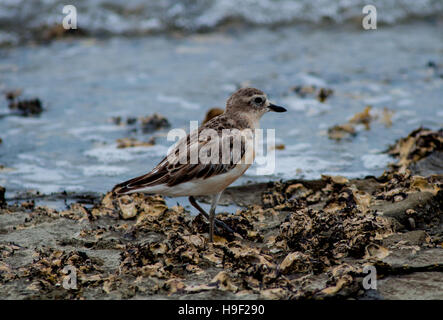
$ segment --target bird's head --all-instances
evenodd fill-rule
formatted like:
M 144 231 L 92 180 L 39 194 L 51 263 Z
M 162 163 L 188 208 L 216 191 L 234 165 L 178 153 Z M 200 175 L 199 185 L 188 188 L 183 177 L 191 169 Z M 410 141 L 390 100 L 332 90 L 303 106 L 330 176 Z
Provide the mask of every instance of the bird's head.
M 246 113 L 257 116 L 259 119 L 264 114 L 269 111 L 278 112 L 284 112 L 288 111 L 285 108 L 272 104 L 268 99 L 265 93 L 260 90 L 253 88 L 241 88 L 231 95 L 231 96 L 227 101 L 226 108 L 226 112 L 231 113 Z

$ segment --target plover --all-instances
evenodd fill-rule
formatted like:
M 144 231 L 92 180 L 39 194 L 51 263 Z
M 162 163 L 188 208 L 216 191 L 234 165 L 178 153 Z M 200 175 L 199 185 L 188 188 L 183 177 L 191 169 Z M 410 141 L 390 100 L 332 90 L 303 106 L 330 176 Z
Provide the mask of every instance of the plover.
M 215 211 L 222 192 L 248 169 L 254 160 L 255 154 L 253 137 L 254 129 L 259 128 L 259 120 L 267 111 L 286 112 L 285 108 L 272 104 L 263 92 L 254 88 L 242 88 L 235 92 L 227 101 L 224 113 L 212 119 L 178 141 L 168 154 L 151 172 L 116 185 L 113 189 L 116 195 L 128 194 L 138 192 L 150 194 L 158 194 L 171 197 L 188 196 L 191 204 L 209 220 L 209 240 L 213 243 L 214 223 L 232 232 L 231 228 L 215 218 Z M 209 214 L 200 207 L 193 196 L 213 195 Z

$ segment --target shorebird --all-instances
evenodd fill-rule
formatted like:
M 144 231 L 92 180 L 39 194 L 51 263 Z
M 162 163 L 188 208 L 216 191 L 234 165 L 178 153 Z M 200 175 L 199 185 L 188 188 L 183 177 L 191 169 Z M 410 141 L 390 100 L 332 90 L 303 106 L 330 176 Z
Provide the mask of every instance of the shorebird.
M 233 233 L 231 228 L 221 221 L 215 219 L 215 211 L 222 192 L 245 172 L 253 162 L 255 156 L 253 136 L 254 129 L 259 129 L 259 119 L 268 111 L 285 112 L 285 108 L 272 104 L 268 99 L 265 93 L 255 88 L 242 88 L 233 93 L 227 101 L 224 113 L 210 120 L 177 142 L 170 150 L 168 154 L 151 172 L 116 185 L 113 189 L 116 195 L 128 194 L 138 192 L 150 194 L 158 194 L 172 197 L 187 196 L 192 205 L 209 220 L 209 240 L 213 243 L 214 223 Z M 212 199 L 209 214 L 198 205 L 194 196 L 212 195 Z

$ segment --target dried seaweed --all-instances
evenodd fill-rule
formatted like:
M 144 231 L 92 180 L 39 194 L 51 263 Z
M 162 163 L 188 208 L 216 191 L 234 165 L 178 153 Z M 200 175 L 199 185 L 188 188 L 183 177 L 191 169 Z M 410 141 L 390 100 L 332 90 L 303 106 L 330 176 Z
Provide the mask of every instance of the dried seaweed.
M 25 247 L 18 242 L 0 242 L 0 281 L 5 289 L 15 283 L 25 283 L 20 292 L 28 297 L 81 299 L 91 297 L 124 298 L 156 296 L 173 298 L 198 296 L 207 298 L 318 299 L 342 297 L 357 297 L 362 295 L 363 267 L 368 264 L 376 265 L 384 275 L 403 271 L 396 264 L 402 256 L 398 251 L 419 253 L 440 248 L 443 240 L 440 226 L 443 209 L 443 178 L 437 175 L 424 177 L 411 174 L 407 165 L 441 149 L 441 132 L 420 129 L 398 143 L 392 152 L 400 157 L 399 163 L 379 176 L 352 180 L 339 176 L 323 176 L 321 180 L 272 182 L 264 185 L 260 202 L 230 214 L 221 213 L 216 216 L 236 231 L 235 236 L 219 229 L 214 244 L 207 241 L 208 223 L 202 215 L 193 216 L 181 205 L 168 207 L 163 197 L 134 194 L 117 198 L 110 192 L 91 207 L 76 202 L 61 212 L 29 202 L 7 206 L 1 210 L 2 214 L 22 214 L 27 217 L 12 229 L 0 230 L 4 233 L 32 230 L 48 223 L 67 221 L 70 228 L 76 228 L 76 232 L 57 241 L 57 248 L 38 245 Z M 65 276 L 63 269 L 67 265 L 74 266 L 78 272 L 78 289 L 66 290 L 60 286 Z M 17 266 L 16 258 L 28 251 L 34 252 L 33 261 Z M 442 266 L 427 256 L 429 270 L 439 270 Z M 410 232 L 419 232 L 413 237 L 406 237 Z M 112 264 L 103 260 L 109 256 Z

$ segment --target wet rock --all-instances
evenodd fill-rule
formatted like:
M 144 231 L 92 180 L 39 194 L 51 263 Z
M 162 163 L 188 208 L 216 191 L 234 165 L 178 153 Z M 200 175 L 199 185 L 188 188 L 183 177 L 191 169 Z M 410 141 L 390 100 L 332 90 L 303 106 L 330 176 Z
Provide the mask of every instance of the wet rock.
M 137 119 L 138 118 L 132 117 L 128 117 L 126 121 L 126 124 L 131 125 L 136 123 Z
M 155 139 L 156 138 L 152 137 L 148 140 L 150 141 L 140 141 L 134 138 L 125 138 L 117 139 L 117 148 L 123 148 L 138 147 L 142 146 L 143 147 L 150 147 L 154 145 L 155 145 Z
M 84 37 L 88 35 L 88 34 L 85 30 L 81 28 L 73 29 L 65 29 L 62 24 L 55 24 L 41 29 L 39 33 L 35 35 L 34 39 L 43 42 L 48 42 L 65 38 L 74 37 Z
M 31 201 L 26 201 L 21 203 L 21 207 L 25 209 L 28 209 L 29 210 L 34 208 L 35 206 L 35 201 L 33 200 L 29 200 Z
M 416 246 L 420 246 L 425 243 L 428 236 L 424 230 L 417 230 L 413 231 L 410 231 L 410 232 L 394 234 L 390 236 L 383 240 L 383 245 L 387 247 L 394 246 L 395 246 L 399 243 L 401 243 L 405 245 Z
M 366 252 L 364 258 L 368 260 L 373 260 L 371 259 L 380 260 L 388 256 L 391 252 L 386 248 L 382 246 L 377 244 L 372 243 L 368 245 L 367 245 L 365 249 Z
M 332 183 L 334 184 L 341 185 L 345 185 L 349 183 L 349 180 L 346 178 L 342 176 L 332 176 L 322 175 L 322 179 Z
M 424 223 L 429 222 L 434 218 L 439 219 L 442 202 L 441 198 L 443 194 L 441 190 L 439 194 L 435 195 L 429 192 L 418 192 L 409 194 L 407 198 L 398 202 L 386 202 L 373 206 L 372 209 L 377 210 L 378 213 L 388 217 L 392 217 L 396 219 L 405 226 L 409 225 L 408 220 L 410 217 L 415 218 L 415 223 Z M 413 214 L 408 214 L 407 210 L 413 210 Z M 428 213 L 432 212 L 432 214 Z
M 122 117 L 120 116 L 115 116 L 117 117 L 113 117 L 109 120 L 112 122 L 117 125 L 121 125 L 122 123 Z
M 43 110 L 41 102 L 38 98 L 34 99 L 18 100 L 19 96 L 23 93 L 21 89 L 17 89 L 15 90 L 11 90 L 4 93 L 5 97 L 8 102 L 8 106 L 10 110 L 15 111 L 19 114 L 23 116 L 36 115 L 40 114 Z
M 278 144 L 274 146 L 274 149 L 277 150 L 284 150 L 285 149 L 285 145 L 283 144 Z
M 427 176 L 435 174 L 443 175 L 443 151 L 434 151 L 428 156 L 415 162 L 410 164 L 409 168 L 412 174 L 417 175 L 423 176 Z
M 330 139 L 337 140 L 341 140 L 345 138 L 355 136 L 356 134 L 355 127 L 350 124 L 345 124 L 341 125 L 336 125 L 328 129 L 328 136 Z
M 117 125 L 126 125 L 130 126 L 134 125 L 139 124 L 140 130 L 144 133 L 151 133 L 157 130 L 165 129 L 166 128 L 170 128 L 170 124 L 167 118 L 155 112 L 154 114 L 143 117 L 137 118 L 133 117 L 129 117 L 124 121 L 121 116 L 114 117 L 109 120 Z M 134 128 L 132 130 L 136 132 L 138 128 Z
M 392 126 L 392 118 L 393 112 L 387 108 L 385 108 L 380 113 L 380 110 L 373 110 L 371 106 L 366 106 L 362 112 L 357 113 L 346 123 L 333 126 L 328 129 L 328 136 L 330 139 L 339 140 L 349 137 L 355 136 L 357 132 L 355 127 L 358 125 L 363 125 L 367 131 L 371 128 L 371 123 L 376 119 L 383 123 L 386 127 Z
M 328 88 L 318 88 L 314 85 L 309 85 L 305 86 L 301 85 L 298 85 L 291 88 L 291 91 L 295 92 L 298 95 L 303 98 L 309 95 L 316 95 L 317 99 L 322 103 L 324 103 L 328 97 L 332 95 L 334 91 L 332 89 Z
M 437 64 L 433 61 L 431 60 L 425 65 L 429 68 L 433 68 L 434 69 L 438 68 Z
M 205 116 L 205 117 L 202 124 L 204 124 L 209 121 L 215 117 L 224 113 L 224 110 L 220 108 L 212 108 L 210 109 L 209 109 Z
M 14 111 L 18 111 L 21 115 L 25 116 L 29 116 L 38 115 L 43 112 L 43 108 L 40 99 L 36 98 L 34 99 L 27 100 L 11 101 L 9 104 L 9 109 L 13 110 Z
M 79 203 L 73 203 L 71 204 L 70 204 L 68 209 L 60 212 L 59 214 L 60 216 L 68 219 L 77 220 L 92 220 L 92 217 L 90 211 L 83 205 Z
M 133 117 L 128 117 L 124 122 L 121 116 L 115 116 L 117 117 L 113 117 L 109 120 L 115 124 L 121 126 L 119 125 L 124 125 L 124 124 L 128 125 L 132 125 L 136 123 L 137 122 L 137 118 Z
M 372 108 L 371 106 L 366 106 L 364 110 L 362 112 L 358 113 L 355 114 L 349 121 L 349 123 L 354 124 L 362 124 L 365 126 L 366 130 L 369 130 L 370 128 L 370 124 L 374 117 L 372 116 L 370 112 Z
M 443 300 L 443 278 L 441 272 L 417 272 L 409 274 L 394 276 L 390 276 L 386 278 L 377 280 L 377 290 L 383 299 L 394 300 L 414 300 L 418 299 L 423 300 Z
M 389 148 L 388 153 L 394 157 L 398 158 L 398 162 L 395 164 L 395 168 L 400 171 L 402 171 L 412 165 L 435 152 L 443 152 L 443 128 L 437 131 L 433 131 L 425 128 L 419 128 L 410 133 L 406 138 L 399 139 L 394 145 Z
M 169 128 L 170 124 L 168 120 L 163 116 L 157 113 L 155 113 L 152 115 L 141 118 L 140 119 L 141 128 L 144 133 L 147 133 L 155 131 L 160 129 Z
M 7 99 L 9 103 L 13 102 L 22 94 L 22 90 L 20 89 L 16 89 L 14 90 L 7 91 L 3 94 L 5 94 L 5 98 Z
M 402 244 L 403 247 L 399 249 L 393 249 L 389 255 L 377 262 L 376 266 L 378 271 L 383 274 L 402 274 L 423 271 L 421 272 L 439 271 L 443 271 L 443 249 L 441 248 L 422 249 L 418 246 L 414 246 Z
M 392 126 L 392 117 L 394 113 L 394 112 L 385 107 L 383 110 L 381 118 L 381 122 L 388 128 Z
M 317 86 L 312 85 L 306 86 L 298 85 L 293 87 L 290 89 L 299 95 L 299 96 L 304 97 L 307 95 L 312 94 L 314 94 L 317 88 L 315 87 Z
M 333 90 L 332 89 L 320 88 L 320 89 L 317 95 L 317 99 L 321 102 L 325 102 L 328 97 L 333 94 Z

